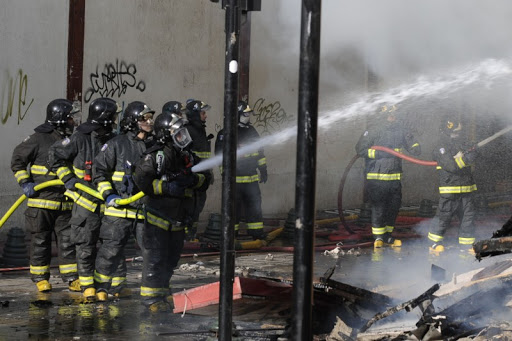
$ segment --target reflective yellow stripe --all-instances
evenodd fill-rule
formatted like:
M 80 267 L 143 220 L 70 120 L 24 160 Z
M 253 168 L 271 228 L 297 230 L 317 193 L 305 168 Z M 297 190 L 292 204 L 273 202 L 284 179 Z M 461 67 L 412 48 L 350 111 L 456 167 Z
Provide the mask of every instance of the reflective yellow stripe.
M 115 181 L 122 181 L 123 177 L 125 174 L 125 172 L 121 171 L 115 171 L 112 176 L 112 180 Z
M 78 193 L 74 191 L 66 190 L 67 191 L 63 194 L 65 195 L 72 199 L 75 203 L 84 208 L 92 212 L 94 212 L 96 209 L 98 205 L 91 201 L 85 198 Z
M 403 150 L 402 148 L 394 148 L 394 151 L 401 153 Z
M 194 193 L 194 190 L 189 188 L 186 188 L 184 192 L 184 196 L 188 198 L 192 198 Z
M 467 245 L 471 245 L 475 243 L 475 238 L 467 238 L 459 237 L 459 244 Z
M 21 180 L 28 179 L 30 177 L 29 173 L 25 170 L 19 170 L 21 171 L 17 171 L 14 175 L 18 183 L 20 183 Z
M 182 231 L 184 230 L 184 226 L 182 226 L 172 225 L 171 230 L 171 232 L 175 232 Z
M 254 153 L 245 154 L 241 157 L 248 158 L 258 156 L 259 156 L 259 152 L 256 152 Z
M 78 178 L 83 179 L 85 175 L 85 170 L 80 169 L 75 167 L 73 167 L 74 172 Z
M 368 158 L 373 159 L 375 159 L 375 154 L 376 150 L 372 149 L 368 149 Z
M 126 277 L 112 277 L 112 282 L 111 286 L 114 287 L 121 285 L 125 283 L 126 283 L 127 279 Z
M 389 225 L 385 227 L 387 233 L 392 233 L 394 230 L 394 226 L 389 226 Z
M 62 202 L 62 209 L 63 211 L 72 210 L 73 206 L 73 202 Z
M 155 195 L 161 195 L 163 194 L 162 183 L 163 185 L 163 180 L 156 179 L 155 181 L 154 179 L 152 183 L 153 187 L 153 191 Z
M 411 147 L 412 148 L 420 146 L 419 145 L 419 143 L 414 143 Z
M 199 178 L 198 183 L 193 187 L 195 188 L 199 188 L 203 185 L 205 181 L 205 177 L 204 174 L 196 173 L 197 174 Z
M 368 173 L 367 175 L 367 179 L 370 180 L 382 180 L 386 181 L 395 180 L 400 180 L 401 178 L 401 173 L 388 174 L 380 173 Z
M 455 161 L 458 167 L 462 169 L 462 168 L 466 167 L 466 165 L 463 160 L 462 157 L 459 157 L 455 158 Z
M 89 286 L 94 284 L 94 280 L 93 276 L 79 276 L 80 285 L 83 286 Z
M 111 276 L 103 275 L 99 273 L 95 270 L 94 273 L 94 281 L 98 283 L 107 283 L 111 282 L 112 278 Z
M 145 287 L 141 286 L 140 291 L 141 296 L 152 297 L 162 296 L 166 296 L 168 293 L 168 288 L 155 288 Z
M 105 210 L 104 214 L 110 216 L 122 218 L 126 218 L 135 219 L 135 218 L 143 220 L 144 216 L 139 210 L 139 214 L 137 216 L 137 209 L 128 208 L 124 208 L 106 207 Z
M 437 242 L 441 242 L 444 238 L 443 236 L 437 235 L 430 232 L 429 231 L 428 238 L 429 239 L 437 243 Z
M 260 158 L 258 161 L 258 166 L 266 165 L 266 158 L 264 157 L 265 158 Z
M 59 265 L 59 270 L 61 274 L 76 273 L 77 271 L 77 263 L 74 263 L 70 264 L 65 264 Z
M 29 198 L 27 204 L 28 207 L 32 207 L 45 209 L 54 210 L 60 210 L 61 208 L 61 202 L 57 201 L 49 200 L 45 199 Z
M 237 231 L 239 230 L 239 224 L 235 224 L 234 228 L 236 232 Z
M 236 183 L 250 183 L 259 181 L 259 176 L 257 173 L 256 175 L 248 176 L 237 176 L 236 179 Z
M 252 223 L 247 223 L 247 229 L 262 229 L 263 227 L 263 222 L 256 222 Z
M 384 227 L 373 227 L 372 225 L 372 234 L 377 235 L 382 235 L 386 233 L 386 228 Z
M 48 171 L 47 167 L 40 165 L 32 165 L 30 168 L 31 173 L 33 174 L 44 175 L 55 176 L 56 174 Z
M 72 174 L 71 170 L 67 167 L 61 167 L 57 169 L 57 174 L 58 178 L 62 180 L 64 177 L 70 174 Z
M 151 224 L 158 227 L 168 231 L 170 226 L 171 225 L 169 221 L 166 220 L 148 212 L 147 213 L 147 221 Z
M 443 168 L 440 166 L 436 166 L 436 167 L 437 170 L 441 170 Z
M 97 187 L 98 187 L 98 189 L 99 193 L 103 196 L 106 191 L 112 191 L 113 189 L 112 185 L 110 182 L 106 181 L 103 181 L 99 183 Z
M 193 153 L 195 153 L 199 158 L 203 159 L 207 159 L 211 157 L 211 152 L 207 152 L 193 151 Z
M 43 275 L 50 272 L 50 267 L 49 265 L 43 266 L 36 266 L 30 265 L 30 273 L 36 275 Z
M 443 186 L 439 187 L 439 193 L 442 194 L 448 194 L 465 193 L 469 193 L 477 190 L 477 187 L 475 183 L 474 185 L 464 186 Z

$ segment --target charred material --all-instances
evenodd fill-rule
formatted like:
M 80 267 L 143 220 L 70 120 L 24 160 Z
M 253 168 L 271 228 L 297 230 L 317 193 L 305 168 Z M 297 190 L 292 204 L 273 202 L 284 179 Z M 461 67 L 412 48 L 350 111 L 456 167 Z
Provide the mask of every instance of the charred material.
M 499 238 L 496 238 L 484 240 L 479 241 L 474 244 L 473 248 L 475 252 L 475 257 L 479 260 L 485 257 L 490 257 L 510 253 L 512 252 L 512 237 L 503 237 Z M 497 231 L 495 234 L 499 233 Z

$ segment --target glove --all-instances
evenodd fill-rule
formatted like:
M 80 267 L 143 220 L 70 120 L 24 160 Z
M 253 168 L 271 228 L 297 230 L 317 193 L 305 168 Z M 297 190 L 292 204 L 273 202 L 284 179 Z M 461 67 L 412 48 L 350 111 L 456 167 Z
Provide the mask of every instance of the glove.
M 35 187 L 35 183 L 31 182 L 26 182 L 21 185 L 23 191 L 25 196 L 28 198 L 31 198 L 37 195 L 35 194 L 37 193 L 34 188 Z
M 180 186 L 184 188 L 192 187 L 196 184 L 197 184 L 198 179 L 197 175 L 193 173 L 188 173 L 190 174 L 181 174 L 177 176 L 173 182 L 175 182 Z
M 464 158 L 466 162 L 466 163 L 473 164 L 477 157 L 477 153 L 478 153 L 476 149 L 471 149 L 465 152 L 464 153 Z
M 106 201 L 106 205 L 109 207 L 116 207 L 120 206 L 116 203 L 116 199 L 121 199 L 121 197 L 119 195 L 115 194 L 112 194 L 108 195 L 105 201 Z
M 124 193 L 126 193 L 131 196 L 133 193 L 135 185 L 133 181 L 133 179 L 132 175 L 124 175 L 122 179 L 122 184 L 121 191 Z
M 80 182 L 79 181 L 78 178 L 74 177 L 72 178 L 71 178 L 64 183 L 65 188 L 72 191 L 77 191 L 77 189 L 75 185 Z
M 180 197 L 184 197 L 185 187 L 180 185 L 177 181 L 172 181 L 167 183 L 167 187 L 166 194 L 170 196 Z
M 268 176 L 267 169 L 265 168 L 260 168 L 260 181 L 258 182 L 262 183 L 266 183 L 268 178 Z

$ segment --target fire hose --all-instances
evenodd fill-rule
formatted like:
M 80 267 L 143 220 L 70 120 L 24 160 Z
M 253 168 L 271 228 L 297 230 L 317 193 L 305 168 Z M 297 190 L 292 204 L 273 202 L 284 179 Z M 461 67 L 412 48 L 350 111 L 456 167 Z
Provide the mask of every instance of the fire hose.
M 344 218 L 342 203 L 342 197 L 345 181 L 348 174 L 351 168 L 355 162 L 359 157 L 359 155 L 355 155 L 351 160 L 347 166 L 341 179 L 339 187 L 338 196 L 338 212 L 340 220 L 346 231 L 350 233 L 350 234 L 354 234 L 354 231 L 349 227 Z M 392 149 L 386 147 L 380 146 L 372 146 L 371 149 L 382 151 L 386 152 L 410 162 L 425 166 L 437 166 L 437 162 L 433 161 L 428 161 L 419 159 L 397 152 Z M 504 134 L 512 130 L 512 125 L 510 125 L 501 130 L 489 137 L 483 140 L 476 144 L 476 147 L 479 148 L 483 146 Z
M 8 219 L 20 205 L 24 202 L 27 197 L 25 195 L 21 195 L 17 200 L 4 215 L 0 220 L 0 228 L 2 228 L 4 224 Z M 63 181 L 56 179 L 45 182 L 39 184 L 34 187 L 34 191 L 38 191 L 48 187 L 55 186 L 63 186 Z M 122 205 L 126 205 L 131 203 L 143 197 L 145 193 L 140 192 L 130 197 L 123 199 L 117 199 L 115 204 Z M 103 201 L 103 198 L 100 193 L 89 187 L 83 184 L 77 183 L 75 186 L 79 189 Z

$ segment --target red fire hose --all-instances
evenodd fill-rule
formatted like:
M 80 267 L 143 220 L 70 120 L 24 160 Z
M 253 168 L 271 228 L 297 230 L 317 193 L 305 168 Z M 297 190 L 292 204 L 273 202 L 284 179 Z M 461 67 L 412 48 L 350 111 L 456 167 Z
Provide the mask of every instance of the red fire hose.
M 354 235 L 354 231 L 349 227 L 344 218 L 342 203 L 342 198 L 344 186 L 347 176 L 351 168 L 355 162 L 359 157 L 359 155 L 355 155 L 350 161 L 345 170 L 342 176 L 339 187 L 338 196 L 338 212 L 341 223 L 347 232 Z M 407 155 L 397 152 L 392 149 L 386 147 L 380 146 L 372 146 L 371 149 L 379 150 L 386 152 L 410 162 L 425 166 L 437 166 L 437 162 L 433 161 L 429 161 L 417 159 Z

